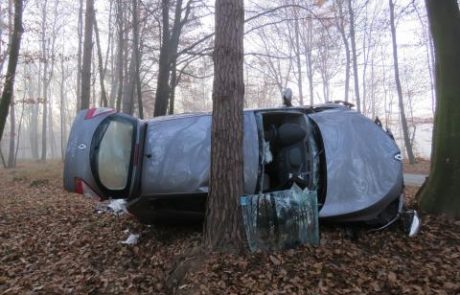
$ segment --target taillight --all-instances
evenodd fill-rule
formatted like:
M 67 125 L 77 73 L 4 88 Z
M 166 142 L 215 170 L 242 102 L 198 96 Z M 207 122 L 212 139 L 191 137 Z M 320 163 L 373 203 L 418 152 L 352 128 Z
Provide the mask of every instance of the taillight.
M 84 189 L 83 187 L 84 183 L 81 179 L 77 178 L 75 178 L 75 193 L 82 194 L 84 193 Z
M 79 178 L 75 178 L 75 193 L 82 194 L 86 196 L 86 197 L 95 198 L 98 200 L 100 200 L 100 196 L 92 190 L 90 186 L 86 184 L 83 180 Z
M 88 120 L 100 115 L 108 113 L 112 113 L 116 111 L 115 110 L 111 108 L 101 107 L 103 108 L 92 108 L 88 110 L 85 116 L 85 120 Z

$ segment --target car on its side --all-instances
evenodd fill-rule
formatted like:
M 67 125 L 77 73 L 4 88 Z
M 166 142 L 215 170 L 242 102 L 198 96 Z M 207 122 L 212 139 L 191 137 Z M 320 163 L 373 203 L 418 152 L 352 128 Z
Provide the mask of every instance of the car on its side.
M 342 103 L 330 103 L 311 107 L 284 107 L 244 110 L 244 193 L 250 195 L 286 189 L 295 183 L 302 188 L 317 191 L 320 220 L 336 222 L 362 222 L 376 226 L 385 226 L 397 220 L 405 211 L 404 204 L 402 162 L 401 153 L 391 134 L 371 120 Z M 64 174 L 64 187 L 68 191 L 93 195 L 103 199 L 127 199 L 127 210 L 144 223 L 151 223 L 163 218 L 203 218 L 209 182 L 211 135 L 211 113 L 193 113 L 167 116 L 146 120 L 140 120 L 108 108 L 95 108 L 79 112 L 73 124 L 66 152 Z

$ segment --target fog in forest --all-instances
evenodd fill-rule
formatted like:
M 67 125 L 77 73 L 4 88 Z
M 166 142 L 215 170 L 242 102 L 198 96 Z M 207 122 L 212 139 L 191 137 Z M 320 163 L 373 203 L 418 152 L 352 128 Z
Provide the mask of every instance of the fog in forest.
M 77 111 L 88 103 L 90 107 L 110 107 L 146 120 L 155 116 L 187 112 L 210 111 L 212 107 L 213 51 L 214 2 L 204 0 L 119 0 L 27 0 L 24 7 L 22 43 L 16 73 L 13 99 L 0 147 L 4 166 L 11 159 L 40 159 L 63 158 L 70 128 Z M 245 107 L 250 108 L 281 106 L 281 92 L 288 87 L 294 92 L 294 106 L 317 104 L 338 100 L 348 101 L 354 104 L 357 111 L 372 119 L 378 117 L 385 128 L 391 129 L 401 149 L 406 152 L 401 113 L 403 105 L 409 141 L 415 156 L 430 158 L 432 125 L 436 97 L 434 91 L 434 52 L 423 0 L 407 1 L 348 0 L 326 1 L 281 0 L 277 1 L 253 0 L 245 2 Z M 8 44 L 12 34 L 14 1 L 0 1 L 0 89 L 4 87 L 8 59 Z M 395 79 L 395 64 L 398 64 L 399 79 Z M 85 79 L 89 80 L 88 87 L 81 87 Z M 402 93 L 397 92 L 399 82 Z

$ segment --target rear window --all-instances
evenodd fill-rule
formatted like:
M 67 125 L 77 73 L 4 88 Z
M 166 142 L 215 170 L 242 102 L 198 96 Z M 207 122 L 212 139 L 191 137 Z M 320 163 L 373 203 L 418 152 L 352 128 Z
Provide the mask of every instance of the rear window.
M 124 120 L 110 120 L 98 146 L 96 157 L 96 163 L 99 179 L 102 185 L 109 190 L 122 190 L 127 187 L 130 171 L 130 165 L 133 145 L 134 127 L 132 123 Z

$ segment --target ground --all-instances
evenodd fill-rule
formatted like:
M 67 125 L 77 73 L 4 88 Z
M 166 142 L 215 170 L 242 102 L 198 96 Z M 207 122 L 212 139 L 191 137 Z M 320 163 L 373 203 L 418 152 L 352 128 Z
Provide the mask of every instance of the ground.
M 351 238 L 343 228 L 332 225 L 321 225 L 321 243 L 320 247 L 306 246 L 295 249 L 268 253 L 222 254 L 206 255 L 194 269 L 176 286 L 167 283 L 172 271 L 184 255 L 188 255 L 201 242 L 201 226 L 174 227 L 160 226 L 147 227 L 140 224 L 128 215 L 116 216 L 106 213 L 96 213 L 96 202 L 82 196 L 65 192 L 62 188 L 62 163 L 53 162 L 46 165 L 26 163 L 13 170 L 0 170 L 1 185 L 0 192 L 0 294 L 64 294 L 99 293 L 198 294 L 431 294 L 460 294 L 460 222 L 430 215 L 423 215 L 423 228 L 416 238 L 407 238 L 398 227 L 376 233 L 360 232 L 357 237 Z M 132 246 L 120 244 L 129 235 L 126 231 L 142 234 L 138 245 Z M 408 187 L 406 191 L 411 205 L 415 205 L 413 198 L 417 188 Z

